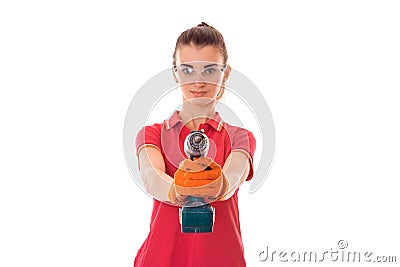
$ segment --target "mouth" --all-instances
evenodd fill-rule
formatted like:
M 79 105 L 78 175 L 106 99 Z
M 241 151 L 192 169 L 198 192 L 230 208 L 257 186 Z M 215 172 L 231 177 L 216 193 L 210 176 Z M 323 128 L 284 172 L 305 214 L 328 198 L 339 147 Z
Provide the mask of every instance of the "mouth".
M 192 91 L 190 92 L 194 95 L 192 96 L 199 97 L 203 96 L 208 92 L 202 91 Z

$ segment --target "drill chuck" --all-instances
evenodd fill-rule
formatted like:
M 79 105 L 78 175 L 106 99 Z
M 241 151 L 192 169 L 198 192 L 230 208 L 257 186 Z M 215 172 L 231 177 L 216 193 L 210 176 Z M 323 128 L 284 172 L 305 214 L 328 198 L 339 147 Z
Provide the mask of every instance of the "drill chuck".
M 207 136 L 205 135 L 203 131 L 195 130 L 197 131 L 191 131 L 191 132 L 186 138 L 184 144 L 184 149 L 187 156 L 192 159 L 194 158 L 198 158 L 202 156 L 206 156 L 208 152 L 209 148 L 209 140 Z

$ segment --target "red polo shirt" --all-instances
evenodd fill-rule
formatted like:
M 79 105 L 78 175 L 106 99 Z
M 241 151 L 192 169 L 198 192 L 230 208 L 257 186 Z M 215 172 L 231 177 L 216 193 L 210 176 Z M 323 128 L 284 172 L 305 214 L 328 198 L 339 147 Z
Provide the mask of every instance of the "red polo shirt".
M 175 206 L 154 199 L 149 234 L 139 250 L 133 266 L 142 267 L 200 267 L 246 266 L 243 250 L 240 227 L 238 205 L 238 188 L 232 197 L 223 201 L 218 201 L 212 204 L 215 208 L 215 221 L 212 233 L 182 233 L 179 221 L 179 208 Z M 165 162 L 166 173 L 172 177 L 177 169 L 179 162 L 186 158 L 184 151 L 184 139 L 190 132 L 179 116 L 179 111 L 175 111 L 171 117 L 163 122 L 143 127 L 139 132 L 136 138 L 136 144 L 137 154 L 144 146 L 152 146 L 160 150 Z M 214 117 L 199 126 L 199 129 L 203 129 L 210 142 L 210 148 L 207 156 L 212 158 L 223 167 L 225 160 L 233 150 L 241 150 L 249 155 L 250 161 L 250 172 L 246 180 L 252 179 L 253 173 L 252 160 L 256 145 L 255 138 L 251 132 L 243 128 L 231 125 L 223 121 L 217 111 Z

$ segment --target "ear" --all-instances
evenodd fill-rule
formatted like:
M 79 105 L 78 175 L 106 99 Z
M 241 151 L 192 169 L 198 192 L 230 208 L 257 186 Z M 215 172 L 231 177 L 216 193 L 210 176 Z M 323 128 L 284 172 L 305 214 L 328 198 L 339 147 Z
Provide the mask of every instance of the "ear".
M 218 100 L 222 98 L 223 94 L 224 94 L 226 81 L 227 81 L 231 72 L 231 66 L 229 65 L 227 65 L 226 70 L 225 70 L 222 84 L 220 90 L 217 95 L 216 100 Z
M 224 77 L 223 79 L 224 83 L 227 81 L 230 75 L 231 71 L 232 70 L 230 65 L 227 65 L 226 69 L 224 73 Z
M 176 76 L 175 71 L 173 66 L 171 69 L 173 77 L 176 83 L 180 83 L 179 82 Z

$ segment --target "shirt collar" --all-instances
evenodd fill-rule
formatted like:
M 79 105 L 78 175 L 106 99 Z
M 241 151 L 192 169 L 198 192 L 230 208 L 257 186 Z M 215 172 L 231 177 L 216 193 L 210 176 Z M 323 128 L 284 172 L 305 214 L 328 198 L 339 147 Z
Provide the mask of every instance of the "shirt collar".
M 178 123 L 183 123 L 183 122 L 179 115 L 179 111 L 177 109 L 168 119 L 164 121 L 166 129 L 168 130 L 175 127 Z M 214 129 L 218 131 L 218 132 L 221 131 L 224 122 L 219 113 L 220 112 L 215 112 L 215 114 L 213 118 L 211 118 L 204 123 L 207 124 L 211 125 Z

